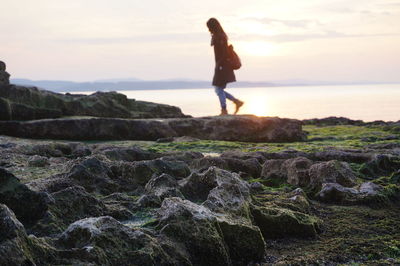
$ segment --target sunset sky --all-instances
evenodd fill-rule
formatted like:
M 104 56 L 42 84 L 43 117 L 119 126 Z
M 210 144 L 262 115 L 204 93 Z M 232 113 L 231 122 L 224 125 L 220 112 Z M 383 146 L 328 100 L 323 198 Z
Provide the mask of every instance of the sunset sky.
M 84 81 L 118 78 L 135 78 L 147 80 L 180 79 L 211 80 L 213 70 L 213 51 L 210 45 L 210 36 L 205 24 L 209 17 L 218 18 L 243 61 L 243 68 L 237 72 L 237 80 L 250 81 L 308 80 L 315 81 L 361 81 L 400 82 L 400 0 L 283 0 L 279 1 L 261 0 L 206 0 L 198 1 L 176 0 L 161 1 L 125 0 L 3 0 L 1 4 L 0 29 L 0 60 L 7 62 L 7 68 L 14 78 Z

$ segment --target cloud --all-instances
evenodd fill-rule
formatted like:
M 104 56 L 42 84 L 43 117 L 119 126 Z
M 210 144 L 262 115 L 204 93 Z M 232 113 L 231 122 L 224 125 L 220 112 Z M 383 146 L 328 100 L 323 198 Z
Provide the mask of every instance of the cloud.
M 150 43 L 171 42 L 194 43 L 198 43 L 199 41 L 203 41 L 209 38 L 209 34 L 206 32 L 202 33 L 172 33 L 156 34 L 140 35 L 121 37 L 86 37 L 62 39 L 57 38 L 56 41 L 59 42 L 72 43 L 95 44 L 114 44 L 137 43 Z
M 348 34 L 342 33 L 335 31 L 328 31 L 328 30 L 324 32 L 319 34 L 281 34 L 270 36 L 256 34 L 240 35 L 236 36 L 236 39 L 246 41 L 258 41 L 262 40 L 271 42 L 282 43 L 295 42 L 322 39 L 348 38 L 360 38 L 381 37 L 396 36 L 400 36 L 400 34 Z
M 307 28 L 311 26 L 318 25 L 322 25 L 322 23 L 317 20 L 295 20 L 281 19 L 277 19 L 265 17 L 263 18 L 248 17 L 243 19 L 243 20 L 248 21 L 253 21 L 260 22 L 260 23 L 273 26 L 274 25 L 283 25 L 287 27 L 296 28 Z

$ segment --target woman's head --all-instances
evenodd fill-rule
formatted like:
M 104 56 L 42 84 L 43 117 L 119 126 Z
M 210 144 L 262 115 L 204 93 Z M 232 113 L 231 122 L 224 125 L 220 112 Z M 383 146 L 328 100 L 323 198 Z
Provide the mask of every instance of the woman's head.
M 225 34 L 224 31 L 221 26 L 218 20 L 214 18 L 210 18 L 207 22 L 207 26 L 209 30 L 213 35 L 216 34 Z

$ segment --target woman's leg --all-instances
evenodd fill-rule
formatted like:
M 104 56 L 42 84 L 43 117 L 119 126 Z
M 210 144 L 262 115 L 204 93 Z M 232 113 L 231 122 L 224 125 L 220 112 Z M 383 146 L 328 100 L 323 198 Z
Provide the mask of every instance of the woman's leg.
M 232 95 L 224 90 L 225 96 L 226 98 L 234 102 L 238 100 Z
M 224 87 L 216 86 L 215 87 L 215 92 L 217 95 L 219 99 L 220 103 L 221 109 L 225 109 L 226 111 L 226 94 L 224 90 Z

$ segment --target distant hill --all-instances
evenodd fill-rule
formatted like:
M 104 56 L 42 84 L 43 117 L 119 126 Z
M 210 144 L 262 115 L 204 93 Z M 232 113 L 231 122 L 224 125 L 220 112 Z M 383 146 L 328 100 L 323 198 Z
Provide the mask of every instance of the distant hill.
M 176 80 L 154 81 L 128 80 L 109 80 L 105 81 L 83 82 L 60 81 L 46 80 L 41 80 L 37 81 L 26 79 L 11 79 L 11 83 L 14 84 L 28 86 L 33 86 L 57 92 L 89 91 L 102 91 L 119 90 L 117 91 L 126 90 L 145 90 L 168 89 L 193 89 L 208 88 L 212 87 L 211 82 L 207 81 L 196 81 Z M 257 87 L 276 86 L 275 84 L 267 82 L 238 82 L 230 84 L 230 87 Z
M 107 79 L 90 82 L 79 82 L 50 80 L 38 80 L 20 79 L 16 78 L 9 81 L 13 84 L 38 87 L 44 89 L 56 92 L 98 91 L 112 91 L 135 90 L 160 90 L 183 89 L 199 89 L 212 87 L 211 82 L 209 81 L 183 80 L 172 80 L 146 81 L 133 78 L 121 79 Z M 382 82 L 361 81 L 355 82 L 343 82 L 321 81 L 293 80 L 279 80 L 281 81 L 267 82 L 247 82 L 247 81 L 231 83 L 229 87 L 237 88 L 250 87 L 266 87 L 289 86 L 306 86 L 329 85 L 342 85 L 365 84 L 382 84 Z

